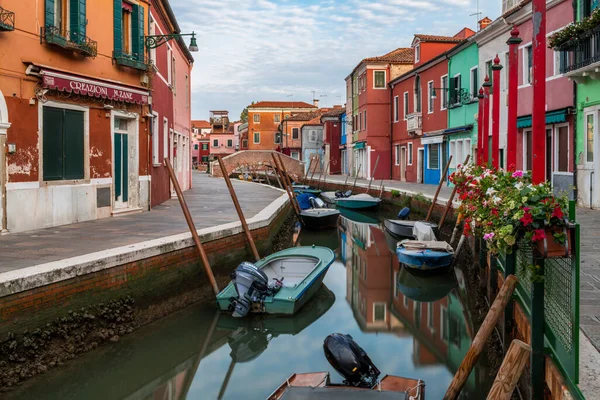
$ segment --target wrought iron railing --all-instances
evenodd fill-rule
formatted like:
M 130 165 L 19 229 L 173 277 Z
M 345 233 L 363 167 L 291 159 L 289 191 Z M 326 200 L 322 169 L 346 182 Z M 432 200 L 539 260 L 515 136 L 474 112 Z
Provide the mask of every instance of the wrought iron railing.
M 152 65 L 146 58 L 144 54 L 129 53 L 122 51 L 113 51 L 113 58 L 117 65 L 125 66 L 141 70 L 146 71 L 150 69 Z
M 12 31 L 14 30 L 15 20 L 15 16 L 14 12 L 9 11 L 5 9 L 0 6 L 0 31 Z
M 566 73 L 575 71 L 595 63 L 600 62 L 600 25 L 588 31 L 584 36 L 568 41 L 556 49 L 560 51 L 560 73 Z
M 55 45 L 62 48 L 78 52 L 87 57 L 96 57 L 97 53 L 97 42 L 78 32 L 64 30 L 58 27 L 52 26 L 46 26 L 41 28 L 41 40 L 45 41 L 45 43 Z
M 469 104 L 477 101 L 478 99 L 472 95 L 468 89 L 463 88 L 459 90 L 450 90 L 449 93 L 448 108 L 454 108 L 459 107 L 465 104 Z

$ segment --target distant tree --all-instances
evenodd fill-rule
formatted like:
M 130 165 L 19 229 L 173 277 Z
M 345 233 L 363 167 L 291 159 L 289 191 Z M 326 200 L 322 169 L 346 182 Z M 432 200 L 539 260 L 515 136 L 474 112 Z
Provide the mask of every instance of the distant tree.
M 243 109 L 240 115 L 240 120 L 243 124 L 244 123 L 248 122 L 248 107 L 247 107 Z M 254 103 L 256 102 L 252 101 L 251 105 L 256 104 Z

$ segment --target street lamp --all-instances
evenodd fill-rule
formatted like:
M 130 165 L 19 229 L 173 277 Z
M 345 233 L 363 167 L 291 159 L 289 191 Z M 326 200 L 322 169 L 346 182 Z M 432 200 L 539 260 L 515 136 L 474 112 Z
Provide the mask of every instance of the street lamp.
M 150 49 L 154 49 L 173 39 L 178 38 L 185 36 L 191 36 L 189 48 L 190 52 L 198 52 L 197 40 L 196 42 L 195 31 L 190 34 L 181 34 L 179 33 L 163 35 L 155 35 L 145 36 L 145 44 L 146 48 Z

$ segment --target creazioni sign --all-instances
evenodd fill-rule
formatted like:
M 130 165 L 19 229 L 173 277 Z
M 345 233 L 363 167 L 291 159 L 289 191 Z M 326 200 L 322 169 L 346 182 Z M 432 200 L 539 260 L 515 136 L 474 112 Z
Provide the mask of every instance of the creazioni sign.
M 75 77 L 71 78 L 46 75 L 43 76 L 43 84 L 45 88 L 65 91 L 88 96 L 132 103 L 143 104 L 148 104 L 148 96 L 139 92 L 104 85 L 81 81 Z

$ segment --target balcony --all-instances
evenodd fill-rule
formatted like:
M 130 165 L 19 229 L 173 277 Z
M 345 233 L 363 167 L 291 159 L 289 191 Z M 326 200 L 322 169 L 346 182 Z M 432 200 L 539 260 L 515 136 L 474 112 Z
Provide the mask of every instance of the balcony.
M 54 26 L 47 26 L 40 29 L 41 33 L 41 38 L 46 44 L 50 44 L 61 48 L 79 53 L 87 57 L 96 57 L 97 53 L 97 42 L 80 33 L 67 31 Z
M 417 112 L 407 115 L 407 129 L 409 133 L 409 134 L 418 135 L 420 136 L 422 133 L 422 113 L 420 112 Z
M 566 75 L 578 83 L 584 83 L 587 77 L 595 80 L 600 78 L 600 26 L 596 26 L 579 37 L 566 42 L 556 49 L 560 51 L 560 72 Z
M 151 67 L 152 63 L 147 60 L 143 54 L 128 53 L 123 51 L 113 51 L 113 58 L 117 65 L 129 67 L 140 70 L 144 71 L 148 71 Z
M 0 31 L 13 31 L 14 29 L 15 19 L 15 15 L 14 13 L 7 10 L 6 10 L 0 6 Z

